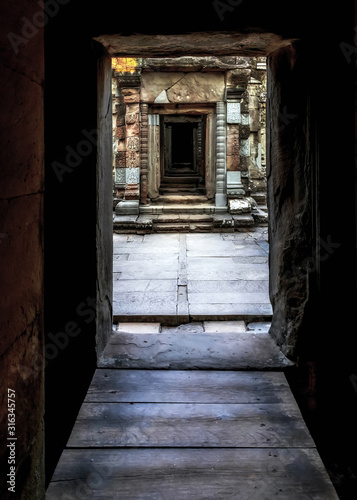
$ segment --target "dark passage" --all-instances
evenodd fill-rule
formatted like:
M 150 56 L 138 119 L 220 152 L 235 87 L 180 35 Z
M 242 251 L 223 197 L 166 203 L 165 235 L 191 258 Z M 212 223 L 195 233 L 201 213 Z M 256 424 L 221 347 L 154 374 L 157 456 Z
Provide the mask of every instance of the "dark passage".
M 172 126 L 172 166 L 176 172 L 194 173 L 194 147 L 193 138 L 194 128 L 197 129 L 197 125 L 192 123 L 174 123 Z
M 162 142 L 164 149 L 162 156 L 164 163 L 163 173 L 160 190 L 161 195 L 172 194 L 186 194 L 205 195 L 204 166 L 204 141 L 203 137 L 205 133 L 204 121 L 201 116 L 193 116 L 177 115 L 165 120 L 163 138 Z

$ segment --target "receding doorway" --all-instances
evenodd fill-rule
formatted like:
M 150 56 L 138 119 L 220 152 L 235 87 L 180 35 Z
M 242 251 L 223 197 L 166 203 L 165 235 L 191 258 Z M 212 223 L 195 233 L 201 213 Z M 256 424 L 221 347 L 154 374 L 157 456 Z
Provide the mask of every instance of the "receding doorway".
M 168 115 L 162 117 L 162 123 L 163 139 L 161 143 L 163 163 L 161 170 L 162 173 L 160 187 L 160 194 L 206 194 L 205 179 L 205 136 L 206 124 L 205 115 L 194 116 L 194 115 Z

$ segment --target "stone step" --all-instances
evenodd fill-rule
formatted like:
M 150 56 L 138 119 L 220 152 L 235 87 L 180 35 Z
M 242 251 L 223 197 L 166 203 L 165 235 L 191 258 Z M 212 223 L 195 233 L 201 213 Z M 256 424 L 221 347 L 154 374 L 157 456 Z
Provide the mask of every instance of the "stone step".
M 258 192 L 256 193 L 252 193 L 251 196 L 257 203 L 259 205 L 266 205 L 267 201 L 267 196 L 265 192 Z
M 264 223 L 268 223 L 269 219 L 267 211 L 264 210 L 259 207 L 258 208 L 253 210 L 252 212 L 252 216 L 253 216 L 255 222 L 260 224 Z
M 215 207 L 214 203 L 211 204 L 207 202 L 206 203 L 194 204 L 186 204 L 188 205 L 171 203 L 166 205 L 158 203 L 140 207 L 140 213 L 145 214 L 173 213 L 178 214 L 211 214 L 215 212 Z
M 167 194 L 180 194 L 184 195 L 189 194 L 198 194 L 205 195 L 205 191 L 206 193 L 205 187 L 199 187 L 187 185 L 179 185 L 181 186 L 168 187 L 160 188 L 160 194 L 166 195 Z
M 160 204 L 167 204 L 165 203 L 172 204 L 189 204 L 210 203 L 207 197 L 203 195 L 197 194 L 162 194 L 151 203 Z
M 181 184 L 185 184 L 198 183 L 203 180 L 201 176 L 194 175 L 188 176 L 186 175 L 188 174 L 180 175 L 175 174 L 175 175 L 170 176 L 166 176 L 162 179 L 161 184 L 161 186 L 165 184 L 165 183 L 174 184 L 174 183 Z
M 164 213 L 166 214 L 154 215 L 153 214 L 152 218 L 153 223 L 166 223 L 166 222 L 170 223 L 175 222 L 175 223 L 182 222 L 180 223 L 187 222 L 189 223 L 194 222 L 213 222 L 213 215 L 201 214 L 178 214 Z
M 153 223 L 153 230 L 157 232 L 201 232 L 199 231 L 206 232 L 211 232 L 213 229 L 213 223 L 197 222 L 190 223 L 188 222 L 183 222 L 179 221 L 181 222 L 171 223 L 162 222 L 160 223 Z

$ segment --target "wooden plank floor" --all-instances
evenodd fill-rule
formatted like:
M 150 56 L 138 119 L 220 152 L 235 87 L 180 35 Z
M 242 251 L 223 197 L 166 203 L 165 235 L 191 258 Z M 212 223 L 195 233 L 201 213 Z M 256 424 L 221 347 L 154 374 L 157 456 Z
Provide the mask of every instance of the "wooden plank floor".
M 99 368 L 96 372 L 66 448 L 63 453 L 46 494 L 46 500 L 88 498 L 92 499 L 155 500 L 215 500 L 226 499 L 249 500 L 270 500 L 274 498 L 289 500 L 338 500 L 337 496 L 290 390 L 283 372 L 246 371 L 148 370 Z

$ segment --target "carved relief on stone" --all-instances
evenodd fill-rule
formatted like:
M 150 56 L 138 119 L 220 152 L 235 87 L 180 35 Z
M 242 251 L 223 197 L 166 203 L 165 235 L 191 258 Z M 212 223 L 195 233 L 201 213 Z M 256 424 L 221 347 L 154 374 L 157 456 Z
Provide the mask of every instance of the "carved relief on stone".
M 234 136 L 232 144 L 232 156 L 239 156 L 239 140 L 237 136 Z
M 129 184 L 138 184 L 139 182 L 140 171 L 139 167 L 136 167 L 132 168 L 130 167 L 126 169 L 126 183 Z
M 127 150 L 130 151 L 134 152 L 139 151 L 140 147 L 140 142 L 139 137 L 128 137 L 127 140 Z
M 239 124 L 241 121 L 241 110 L 240 103 L 236 103 L 228 102 L 227 105 L 227 123 L 230 124 Z
M 115 164 L 116 168 L 125 168 L 126 164 L 126 155 L 125 151 L 119 151 L 115 156 Z
M 247 139 L 241 139 L 240 142 L 240 146 L 241 156 L 244 156 L 249 157 L 250 155 L 250 140 L 249 138 Z
M 132 124 L 136 122 L 137 120 L 137 113 L 129 113 L 127 114 L 126 115 L 126 124 Z
M 126 186 L 124 198 L 126 199 L 124 200 L 138 200 L 139 198 L 139 185 L 137 184 L 131 184 Z
M 248 126 L 250 122 L 250 117 L 248 113 L 243 113 L 241 116 L 241 124 L 244 126 Z
M 121 140 L 124 139 L 126 134 L 125 133 L 125 127 L 121 126 L 122 127 L 117 127 L 116 130 L 116 135 L 120 141 Z
M 147 203 L 148 181 L 147 183 L 148 161 L 148 105 L 144 102 L 140 107 L 140 136 L 141 158 L 140 169 L 141 173 L 140 190 L 140 197 L 142 205 Z
M 128 168 L 135 168 L 140 166 L 140 153 L 136 151 L 127 151 L 126 156 L 126 164 Z
M 147 182 L 147 176 L 148 175 L 145 174 L 141 175 L 141 193 L 140 191 L 141 198 L 141 202 L 142 204 L 146 204 L 147 202 L 147 187 L 148 189 Z
M 118 184 L 125 184 L 126 182 L 126 168 L 116 168 L 115 171 L 115 183 Z

